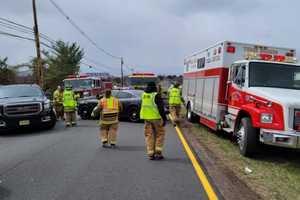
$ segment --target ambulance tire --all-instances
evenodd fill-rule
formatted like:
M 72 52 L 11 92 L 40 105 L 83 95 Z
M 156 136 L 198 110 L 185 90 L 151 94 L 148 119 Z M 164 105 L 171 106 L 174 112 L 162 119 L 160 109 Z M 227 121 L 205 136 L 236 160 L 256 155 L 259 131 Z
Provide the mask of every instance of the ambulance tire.
M 194 123 L 192 122 L 197 122 L 197 119 L 199 122 L 199 117 L 195 114 L 192 112 L 190 104 L 188 104 L 187 108 L 186 117 L 188 121 Z
M 257 153 L 258 149 L 258 133 L 257 129 L 252 126 L 251 120 L 249 117 L 246 117 L 242 118 L 236 134 L 237 136 L 237 140 L 239 148 L 241 154 L 246 157 L 250 157 Z

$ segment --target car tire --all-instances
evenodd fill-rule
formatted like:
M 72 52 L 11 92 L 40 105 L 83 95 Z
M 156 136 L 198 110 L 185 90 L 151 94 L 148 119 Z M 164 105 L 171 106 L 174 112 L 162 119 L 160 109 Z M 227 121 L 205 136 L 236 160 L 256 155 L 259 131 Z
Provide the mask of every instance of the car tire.
M 128 117 L 129 121 L 132 122 L 136 123 L 140 121 L 140 117 L 139 114 L 140 116 L 139 109 L 136 107 L 134 106 L 129 108 Z
M 46 125 L 45 129 L 49 130 L 53 129 L 56 125 L 57 119 L 55 113 L 53 113 L 55 112 L 51 113 L 51 121 Z
M 238 147 L 239 145 L 239 150 L 242 155 L 246 157 L 250 157 L 254 155 L 254 154 L 258 152 L 258 133 L 257 129 L 252 126 L 251 120 L 249 117 L 245 117 L 243 118 L 242 118 L 236 132 Z
M 91 113 L 89 112 L 89 108 L 86 106 L 85 106 L 81 108 L 81 112 L 80 116 L 82 120 L 87 120 L 91 118 L 90 115 L 91 117 Z
M 188 104 L 187 108 L 186 117 L 189 122 L 197 122 L 197 121 L 199 118 L 197 115 L 192 112 L 190 104 Z

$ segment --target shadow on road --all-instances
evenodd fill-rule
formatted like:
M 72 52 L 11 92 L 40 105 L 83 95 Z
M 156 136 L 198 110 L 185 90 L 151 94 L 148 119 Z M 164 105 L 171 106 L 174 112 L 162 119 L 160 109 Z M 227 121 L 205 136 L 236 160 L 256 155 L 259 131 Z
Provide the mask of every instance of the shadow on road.
M 64 125 L 60 123 L 56 125 L 56 127 L 50 130 L 48 130 L 40 128 L 24 128 L 20 129 L 20 128 L 15 130 L 11 130 L 0 132 L 0 138 L 19 137 L 28 137 L 37 135 L 41 135 L 57 133 L 62 130 L 64 129 Z M 53 131 L 54 130 L 56 131 Z

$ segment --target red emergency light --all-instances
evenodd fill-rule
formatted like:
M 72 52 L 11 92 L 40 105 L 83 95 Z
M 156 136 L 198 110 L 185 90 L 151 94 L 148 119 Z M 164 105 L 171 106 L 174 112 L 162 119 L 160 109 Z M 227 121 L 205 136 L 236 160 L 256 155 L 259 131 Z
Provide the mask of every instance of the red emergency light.
M 227 52 L 230 53 L 235 53 L 236 48 L 233 46 L 228 46 L 227 48 Z
M 279 55 L 275 55 L 274 57 L 274 61 L 279 62 L 284 62 L 285 60 L 285 56 Z
M 273 55 L 269 54 L 259 54 L 259 55 L 261 58 L 261 60 L 269 61 L 273 60 Z

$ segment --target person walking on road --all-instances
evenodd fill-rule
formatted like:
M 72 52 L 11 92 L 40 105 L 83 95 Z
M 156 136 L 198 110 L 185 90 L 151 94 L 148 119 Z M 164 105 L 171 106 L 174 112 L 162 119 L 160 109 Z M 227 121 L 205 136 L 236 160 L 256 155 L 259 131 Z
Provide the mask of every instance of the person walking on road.
M 169 102 L 168 100 L 169 106 L 169 110 L 173 120 L 175 123 L 179 122 L 179 119 L 181 108 L 182 99 L 181 94 L 181 90 L 179 88 L 179 83 L 175 83 L 174 87 L 170 89 L 169 94 Z
M 63 120 L 64 118 L 64 114 L 63 97 L 63 91 L 61 87 L 62 86 L 58 86 L 54 93 L 53 94 L 53 99 L 54 109 L 56 113 L 57 119 L 59 119 Z
M 119 111 L 123 108 L 122 107 L 118 99 L 112 96 L 111 91 L 112 90 L 106 90 L 105 95 L 99 102 L 97 106 L 94 109 L 92 113 L 92 117 L 94 117 L 96 112 L 100 112 L 100 123 L 99 121 L 100 129 L 100 136 L 102 144 L 102 145 L 105 149 L 109 144 L 112 148 L 116 147 L 117 141 L 117 134 L 119 121 L 118 120 Z
M 147 151 L 148 158 L 151 160 L 156 160 L 154 159 L 160 160 L 164 158 L 162 153 L 165 137 L 165 130 L 164 126 L 165 126 L 167 120 L 166 115 L 164 109 L 164 104 L 160 94 L 157 93 L 157 88 L 155 82 L 149 82 L 146 89 L 142 96 L 142 102 L 140 114 L 140 118 L 144 120 L 145 122 L 144 132 L 145 136 Z
M 76 97 L 72 89 L 72 86 L 66 86 L 66 87 L 63 93 L 63 105 L 65 116 L 65 122 L 67 127 L 74 126 L 78 125 L 77 124 L 76 109 L 77 104 Z

